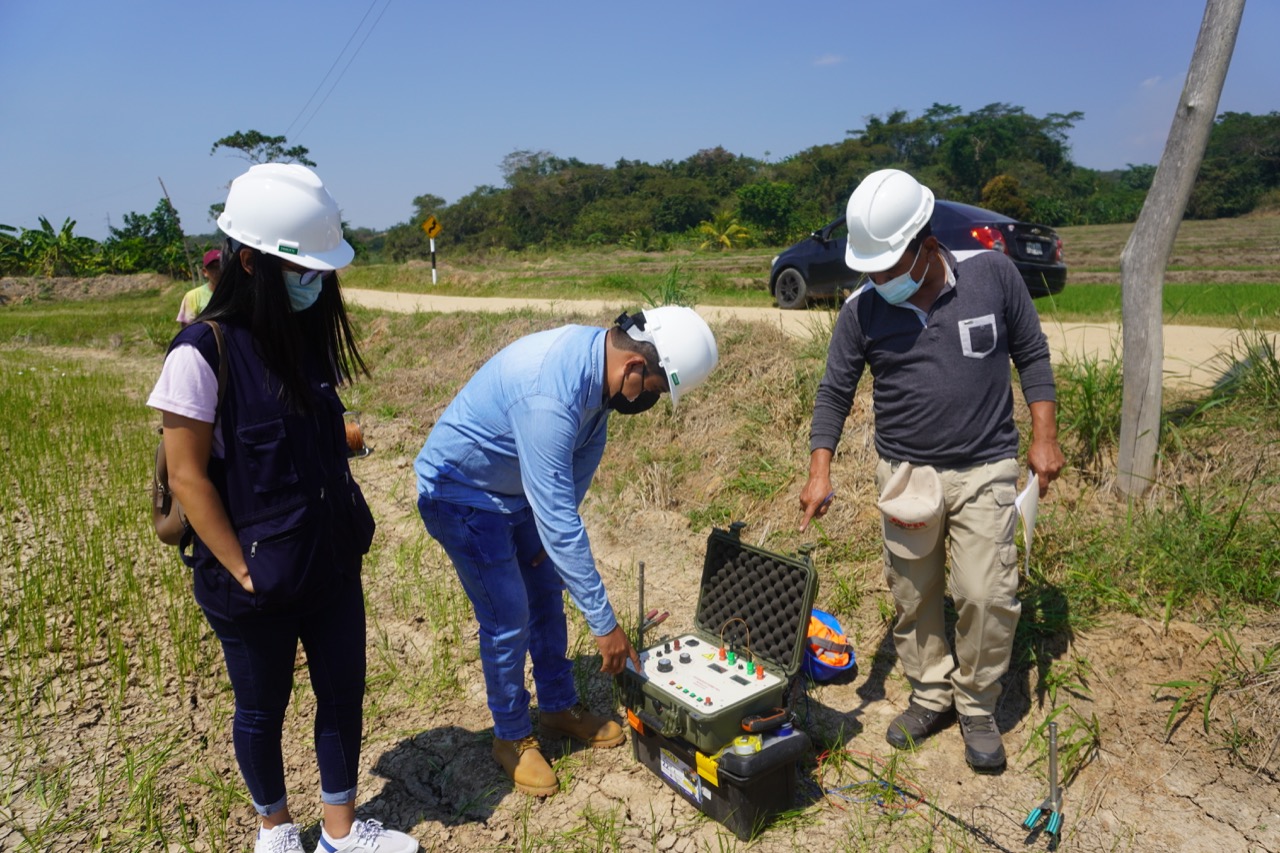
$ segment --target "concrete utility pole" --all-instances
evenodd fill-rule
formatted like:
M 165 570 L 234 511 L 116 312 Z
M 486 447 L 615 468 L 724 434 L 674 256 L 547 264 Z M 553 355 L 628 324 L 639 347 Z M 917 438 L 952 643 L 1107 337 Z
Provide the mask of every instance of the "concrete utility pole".
M 1127 497 L 1140 497 L 1154 484 L 1162 405 L 1162 380 L 1163 344 L 1162 297 L 1165 269 L 1205 151 L 1242 18 L 1245 0 L 1208 0 L 1184 87 L 1162 156 L 1136 225 L 1121 255 L 1123 337 L 1123 398 L 1119 453 L 1118 487 Z

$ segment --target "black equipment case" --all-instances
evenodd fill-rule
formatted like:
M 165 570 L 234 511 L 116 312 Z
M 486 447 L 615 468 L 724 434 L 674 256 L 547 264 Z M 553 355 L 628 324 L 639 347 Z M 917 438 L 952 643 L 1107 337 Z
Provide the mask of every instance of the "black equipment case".
M 809 736 L 782 723 L 789 692 L 802 667 L 810 614 L 817 591 L 817 576 L 807 552 L 798 557 L 782 556 L 741 542 L 742 522 L 734 522 L 728 531 L 714 528 L 708 539 L 693 634 L 684 637 L 685 647 L 666 641 L 641 652 L 643 676 L 629 667 L 617 678 L 632 734 L 633 756 L 702 811 L 747 840 L 774 816 L 793 806 L 797 761 L 811 750 Z M 775 728 L 748 736 L 743 720 L 772 717 Z M 674 695 L 677 680 L 704 685 Z M 681 665 L 672 671 L 678 654 Z
M 810 753 L 811 745 L 807 735 L 797 729 L 783 735 L 770 732 L 762 736 L 763 747 L 749 756 L 738 755 L 727 749 L 717 757 L 704 755 L 684 741 L 637 729 L 630 733 L 634 757 L 702 812 L 726 827 L 742 840 L 748 840 L 760 832 L 777 815 L 794 807 L 798 761 Z

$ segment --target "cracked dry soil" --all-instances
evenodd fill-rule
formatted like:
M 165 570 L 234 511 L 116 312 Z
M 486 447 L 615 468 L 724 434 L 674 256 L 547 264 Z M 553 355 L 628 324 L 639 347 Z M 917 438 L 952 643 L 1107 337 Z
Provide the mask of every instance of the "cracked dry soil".
M 1157 684 L 1201 677 L 1218 661 L 1205 628 L 1116 615 L 1094 629 L 1063 640 L 1058 660 L 1087 659 L 1091 669 L 1057 698 L 1085 719 L 1096 717 L 1100 748 L 1065 786 L 1062 850 L 1207 851 L 1280 851 L 1280 763 L 1275 758 L 1255 772 L 1232 762 L 1221 744 L 1201 731 L 1197 705 L 1165 736 L 1172 696 L 1154 690 Z M 530 838 L 542 839 L 536 849 L 601 849 L 590 838 L 616 837 L 621 850 L 699 851 L 747 848 L 632 757 L 631 746 L 594 751 L 549 738 L 543 743 L 565 783 L 560 794 L 540 801 L 515 793 L 489 755 L 491 731 L 478 660 L 472 654 L 462 670 L 462 697 L 419 719 L 400 717 L 393 722 L 404 737 L 379 729 L 367 731 L 370 808 L 390 825 L 411 829 L 427 850 L 525 850 Z M 810 758 L 798 765 L 796 813 L 774 824 L 748 846 L 757 851 L 880 849 L 1026 850 L 1049 846 L 1047 837 L 1030 838 L 1021 821 L 1047 796 L 1044 749 L 1036 731 L 1052 705 L 1034 670 L 1007 675 L 998 718 L 1011 761 L 1002 775 L 976 775 L 965 765 L 958 726 L 948 727 L 913 753 L 897 753 L 895 771 L 902 788 L 922 791 L 925 801 L 900 812 L 823 794 L 823 788 L 865 780 L 867 773 L 838 780 Z M 642 509 L 623 527 L 608 528 L 587 511 L 587 524 L 616 607 L 634 606 L 634 564 L 646 560 L 646 606 L 670 609 L 672 616 L 646 640 L 650 643 L 691 630 L 706 532 L 690 530 L 683 515 Z M 868 605 L 865 624 L 850 626 L 862 671 L 851 684 L 800 688 L 793 703 L 798 722 L 813 736 L 881 769 L 896 756 L 882 738 L 887 724 L 908 701 L 886 628 Z M 412 486 L 411 459 L 380 457 L 375 452 L 358 472 L 374 495 L 402 493 Z M 595 710 L 612 706 L 611 682 L 591 669 L 599 663 L 584 644 L 578 661 L 581 685 Z M 411 650 L 431 643 L 418 624 L 395 625 L 396 647 L 407 651 L 403 666 L 413 666 Z M 399 517 L 398 531 L 413 531 L 411 508 L 402 500 L 375 507 L 382 518 Z M 1244 645 L 1275 642 L 1275 624 L 1237 633 Z M 645 532 L 644 554 L 636 552 L 632 533 Z M 1058 722 L 1065 732 L 1072 718 L 1063 715 Z M 476 643 L 473 624 L 467 642 Z M 615 836 L 598 831 L 607 824 Z

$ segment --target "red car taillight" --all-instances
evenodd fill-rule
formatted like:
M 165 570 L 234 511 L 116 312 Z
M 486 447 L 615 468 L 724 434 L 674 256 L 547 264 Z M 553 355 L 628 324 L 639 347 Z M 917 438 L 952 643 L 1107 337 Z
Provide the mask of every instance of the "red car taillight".
M 990 226 L 982 226 L 971 229 L 971 236 L 975 239 L 986 249 L 1008 254 L 1007 247 L 1003 236 L 998 229 Z
M 1059 237 L 1056 241 L 1055 263 L 1062 263 L 1064 258 L 1062 241 Z

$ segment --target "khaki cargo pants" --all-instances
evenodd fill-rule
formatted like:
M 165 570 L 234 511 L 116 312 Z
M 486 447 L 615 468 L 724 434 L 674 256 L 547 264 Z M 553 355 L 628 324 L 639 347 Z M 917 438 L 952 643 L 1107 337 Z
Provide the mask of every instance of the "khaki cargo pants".
M 945 510 L 942 534 L 933 552 L 919 560 L 906 560 L 885 550 L 885 577 L 897 607 L 893 634 L 897 653 L 918 705 L 939 712 L 954 706 L 961 715 L 994 714 L 1002 677 L 1008 668 L 1021 605 L 1016 596 L 1019 577 L 1014 533 L 1016 522 L 1015 500 L 1019 468 L 1016 458 L 960 469 L 936 468 L 942 481 Z M 944 592 L 950 592 L 958 614 L 954 654 L 944 633 Z M 880 492 L 899 463 L 881 459 L 876 466 L 876 481 Z M 951 567 L 948 585 L 944 586 L 949 541 Z

